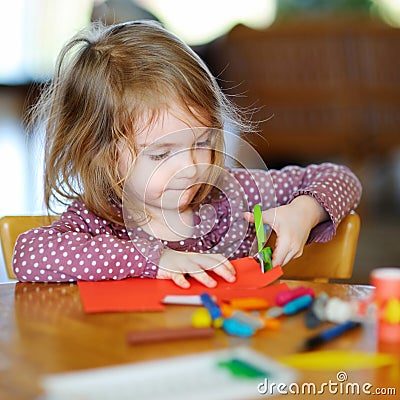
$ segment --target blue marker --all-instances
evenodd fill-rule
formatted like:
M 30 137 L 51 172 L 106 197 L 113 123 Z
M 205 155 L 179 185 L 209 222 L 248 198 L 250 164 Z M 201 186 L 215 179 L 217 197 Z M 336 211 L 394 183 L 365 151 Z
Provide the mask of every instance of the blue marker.
M 306 308 L 311 304 L 313 299 L 311 295 L 307 294 L 299 297 L 285 304 L 282 308 L 285 315 L 291 315 L 296 313 Z
M 204 293 L 200 295 L 200 296 L 203 306 L 207 309 L 213 321 L 214 320 L 215 320 L 223 316 L 220 308 L 218 305 L 211 297 L 208 293 Z
M 348 321 L 342 324 L 337 325 L 307 339 L 304 344 L 302 350 L 311 350 L 318 346 L 335 338 L 350 330 L 361 326 L 361 322 Z
M 256 331 L 253 327 L 234 318 L 228 318 L 223 321 L 222 327 L 226 333 L 233 336 L 246 337 L 250 337 L 254 335 Z
M 267 313 L 266 312 L 267 317 L 275 318 L 280 316 L 284 314 L 287 315 L 291 315 L 296 313 L 308 307 L 312 303 L 313 299 L 311 295 L 307 294 L 299 297 L 287 303 L 282 307 L 273 307 L 269 309 Z

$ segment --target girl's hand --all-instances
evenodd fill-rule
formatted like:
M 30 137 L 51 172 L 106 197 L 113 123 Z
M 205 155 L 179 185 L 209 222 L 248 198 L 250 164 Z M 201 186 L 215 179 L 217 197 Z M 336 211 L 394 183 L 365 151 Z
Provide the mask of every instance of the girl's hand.
M 186 288 L 191 286 L 184 274 L 188 274 L 207 287 L 215 287 L 217 283 L 206 271 L 212 269 L 214 273 L 219 275 L 229 282 L 234 282 L 236 272 L 232 264 L 222 254 L 212 254 L 188 252 L 181 252 L 168 249 L 164 249 L 160 259 L 157 279 L 172 279 L 179 287 Z
M 276 244 L 273 254 L 273 266 L 283 266 L 288 263 L 291 259 L 301 257 L 304 247 L 309 236 L 311 229 L 319 223 L 330 218 L 324 208 L 311 196 L 304 195 L 296 198 L 289 204 L 263 211 L 263 222 L 271 226 L 276 233 L 277 237 Z M 248 222 L 254 222 L 254 217 L 252 213 L 246 211 L 245 217 Z

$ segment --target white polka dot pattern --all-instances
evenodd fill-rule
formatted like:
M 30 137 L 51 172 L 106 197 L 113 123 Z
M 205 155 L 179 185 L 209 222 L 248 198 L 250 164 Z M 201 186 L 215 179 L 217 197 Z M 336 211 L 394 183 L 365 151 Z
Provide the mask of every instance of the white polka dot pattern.
M 139 227 L 128 234 L 125 228 L 104 220 L 87 210 L 84 204 L 80 202 L 73 203 L 52 226 L 33 229 L 19 236 L 15 247 L 13 261 L 14 272 L 20 281 L 43 282 L 64 282 L 80 280 L 96 281 L 113 279 L 117 280 L 130 277 L 155 278 L 157 273 L 157 264 L 164 246 L 181 251 L 187 251 L 221 253 L 232 259 L 248 255 L 255 239 L 254 227 L 246 222 L 243 217 L 243 211 L 252 210 L 255 204 L 262 203 L 264 209 L 286 204 L 301 195 L 312 195 L 326 210 L 332 220 L 314 227 L 308 241 L 326 241 L 331 239 L 338 224 L 348 212 L 357 207 L 361 194 L 361 184 L 349 168 L 328 163 L 305 167 L 289 166 L 282 169 L 269 171 L 236 169 L 230 171 L 230 179 L 225 178 L 221 187 L 222 193 L 219 199 L 210 206 L 194 210 L 198 223 L 196 227 L 194 237 L 176 242 L 165 242 L 150 236 Z

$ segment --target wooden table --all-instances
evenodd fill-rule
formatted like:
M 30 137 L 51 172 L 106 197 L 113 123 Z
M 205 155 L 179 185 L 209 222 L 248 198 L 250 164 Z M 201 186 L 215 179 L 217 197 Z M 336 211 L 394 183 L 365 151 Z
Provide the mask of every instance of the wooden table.
M 127 331 L 164 327 L 175 327 L 188 325 L 195 308 L 188 306 L 168 306 L 165 312 L 107 313 L 85 314 L 82 309 L 78 289 L 75 284 L 42 284 L 12 283 L 0 285 L 0 400 L 31 400 L 40 394 L 40 376 L 44 374 L 128 363 L 218 349 L 245 344 L 266 355 L 276 358 L 294 353 L 300 345 L 312 332 L 305 327 L 303 315 L 285 317 L 278 331 L 259 331 L 250 339 L 229 336 L 219 330 L 213 338 L 185 340 L 135 346 L 128 345 L 125 339 Z M 400 360 L 400 351 L 392 346 L 384 346 L 376 342 L 375 327 L 371 325 L 348 333 L 325 345 L 321 349 L 359 350 L 370 351 L 390 351 Z M 395 399 L 400 395 L 400 382 L 399 366 L 349 371 L 349 380 L 360 383 L 369 382 L 375 387 L 395 387 L 398 395 L 388 397 Z M 318 294 L 323 291 L 332 296 L 338 296 L 343 299 L 359 299 L 368 297 L 374 289 L 370 286 L 339 284 L 328 284 L 294 281 L 286 281 L 291 288 L 300 285 L 312 286 Z M 320 383 L 336 377 L 336 371 L 299 371 L 299 381 Z M 375 398 L 370 395 L 359 395 L 354 398 Z M 296 394 L 295 398 L 311 398 Z

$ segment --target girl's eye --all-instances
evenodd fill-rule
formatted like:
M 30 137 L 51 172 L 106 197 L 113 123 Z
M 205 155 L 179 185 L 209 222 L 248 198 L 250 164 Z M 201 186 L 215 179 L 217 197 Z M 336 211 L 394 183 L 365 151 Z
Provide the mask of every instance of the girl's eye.
M 199 141 L 195 143 L 195 147 L 210 147 L 211 145 L 211 139 L 209 136 L 207 139 L 200 141 Z
M 165 152 L 160 154 L 157 154 L 149 155 L 149 158 L 153 161 L 157 161 L 162 160 L 166 158 L 170 155 L 170 151 Z

